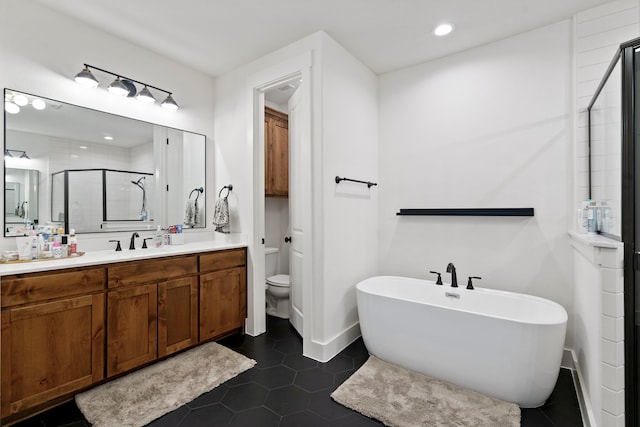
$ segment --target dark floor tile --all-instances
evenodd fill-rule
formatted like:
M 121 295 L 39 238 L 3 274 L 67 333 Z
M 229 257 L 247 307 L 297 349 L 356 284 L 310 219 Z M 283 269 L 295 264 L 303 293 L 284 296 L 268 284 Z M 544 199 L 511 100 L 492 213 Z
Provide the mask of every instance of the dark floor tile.
M 277 427 L 280 421 L 280 417 L 267 409 L 263 407 L 255 408 L 235 415 L 229 424 L 229 426 L 238 427 Z
M 288 386 L 270 392 L 265 403 L 265 406 L 281 416 L 292 414 L 307 409 L 310 397 L 310 394 L 296 386 Z
M 293 384 L 293 381 L 296 375 L 295 371 L 284 366 L 277 366 L 261 370 L 256 370 L 253 376 L 254 382 L 258 383 L 271 390 Z
M 555 426 L 546 416 L 541 410 L 537 409 L 521 409 L 521 427 L 561 427 L 559 426 Z
M 294 383 L 307 391 L 312 392 L 318 391 L 324 389 L 333 388 L 334 375 L 319 368 L 313 368 L 313 369 L 302 371 L 297 374 Z
M 300 412 L 294 414 L 285 416 L 280 423 L 280 427 L 328 427 L 330 426 L 329 422 L 320 417 L 313 413 L 308 411 Z
M 226 393 L 229 389 L 229 387 L 226 383 L 221 385 L 220 385 L 212 390 L 203 394 L 187 404 L 188 408 L 194 409 L 205 406 L 221 402 Z
M 302 356 L 302 340 L 287 320 L 267 316 L 268 333 L 255 337 L 236 335 L 225 338 L 220 343 L 258 361 L 257 365 L 189 403 L 151 423 L 149 427 L 250 426 L 300 426 L 307 427 L 346 426 L 350 427 L 383 425 L 337 403 L 330 398 L 330 394 L 353 374 L 370 357 L 362 339 L 356 340 L 329 362 L 321 363 Z M 540 409 L 522 409 L 521 427 L 582 427 L 577 400 L 570 371 L 562 368 L 552 395 Z M 73 401 L 15 425 L 19 427 L 90 427 Z
M 12 427 L 45 427 L 45 426 L 43 422 L 38 415 L 28 419 L 17 423 Z
M 291 354 L 287 354 L 283 362 L 283 365 L 297 371 L 300 371 L 317 367 L 320 363 L 310 358 L 306 357 L 300 354 L 289 353 Z
M 379 426 L 384 424 L 374 419 L 373 420 L 358 413 L 353 413 L 347 416 L 331 422 L 330 425 L 332 427 L 362 427 Z
M 336 402 L 332 399 L 327 391 L 319 391 L 321 392 L 311 393 L 308 407 L 310 411 L 320 416 L 324 419 L 330 421 L 346 416 L 352 413 L 352 410 Z
M 322 369 L 332 373 L 336 373 L 353 370 L 354 368 L 354 362 L 352 357 L 347 356 L 339 354 L 327 362 L 322 365 Z
M 549 405 L 546 405 L 539 409 L 541 411 L 552 421 L 555 426 L 562 427 L 582 427 L 583 425 L 580 413 L 570 406 L 558 404 L 553 404 Z
M 170 412 L 148 424 L 148 427 L 174 427 L 179 426 L 181 421 L 188 415 L 190 411 L 187 406 L 184 405 L 171 412 Z
M 181 422 L 178 426 L 185 427 L 204 427 L 224 425 L 228 425 L 234 414 L 230 409 L 219 403 L 191 410 L 188 414 Z
M 75 403 L 75 401 L 69 401 L 50 410 L 40 415 L 40 417 L 46 427 L 55 427 L 62 426 L 74 423 L 88 423 L 83 415 Z
M 302 341 L 298 339 L 288 339 L 286 340 L 281 340 L 277 342 L 274 348 L 279 351 L 286 354 L 293 353 L 298 354 L 302 354 L 303 347 L 302 345 Z
M 261 406 L 265 400 L 269 392 L 267 389 L 260 385 L 255 383 L 249 383 L 241 385 L 230 387 L 222 401 L 228 407 L 235 412 L 239 412 L 244 410 Z

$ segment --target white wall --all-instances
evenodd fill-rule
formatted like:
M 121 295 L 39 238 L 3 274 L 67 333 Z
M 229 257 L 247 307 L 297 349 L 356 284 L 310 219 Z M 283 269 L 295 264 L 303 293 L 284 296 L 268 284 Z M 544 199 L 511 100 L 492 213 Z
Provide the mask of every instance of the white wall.
M 573 308 L 573 287 L 570 246 L 567 234 L 568 178 L 571 164 L 572 122 L 572 26 L 570 20 L 558 23 L 424 64 L 379 76 L 380 200 L 380 250 L 379 257 L 382 273 L 434 278 L 428 270 L 442 271 L 444 281 L 449 282 L 450 276 L 444 272 L 448 262 L 455 263 L 460 282 L 473 274 L 484 278 L 476 285 L 542 296 L 562 304 L 571 315 Z M 430 207 L 534 207 L 534 217 L 451 217 L 439 216 L 405 217 L 395 216 L 400 208 L 425 208 Z M 571 348 L 572 326 L 569 322 L 566 345 Z
M 17 0 L 7 0 L 0 3 L 0 86 L 150 122 L 208 135 L 207 169 L 207 212 L 212 216 L 214 193 L 213 169 L 214 159 L 211 143 L 213 134 L 213 82 L 211 78 L 190 68 L 81 22 L 58 13 L 36 3 Z M 174 113 L 168 112 L 156 105 L 143 105 L 133 100 L 114 97 L 102 88 L 98 90 L 87 90 L 74 82 L 73 77 L 82 67 L 85 62 L 172 91 L 181 109 Z M 0 238 L 0 248 L 11 248 L 16 243 L 14 238 Z M 95 237 L 98 247 L 104 240 L 104 249 L 108 248 L 106 235 Z M 87 242 L 92 236 L 79 236 L 80 243 Z
M 359 61 L 326 34 L 322 40 L 322 171 L 323 247 L 322 253 L 324 270 L 322 279 L 324 307 L 321 313 L 323 329 L 317 331 L 319 340 L 338 350 L 359 336 L 358 320 L 355 295 L 355 283 L 378 273 L 378 191 L 385 183 L 369 188 L 365 185 L 346 182 L 335 184 L 335 175 L 360 180 L 378 182 L 378 146 L 377 77 Z

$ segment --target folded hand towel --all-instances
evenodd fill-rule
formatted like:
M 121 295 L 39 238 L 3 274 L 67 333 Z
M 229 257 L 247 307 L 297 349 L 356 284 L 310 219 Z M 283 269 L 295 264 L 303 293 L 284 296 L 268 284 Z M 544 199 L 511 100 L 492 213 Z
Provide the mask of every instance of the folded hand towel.
M 184 221 L 185 225 L 189 225 L 192 226 L 195 224 L 195 208 L 196 210 L 195 201 L 193 200 L 188 200 L 186 204 L 185 211 L 185 216 Z
M 213 223 L 216 227 L 215 231 L 224 232 L 223 229 L 224 227 L 229 225 L 229 207 L 228 202 L 226 197 L 218 199 L 215 206 Z

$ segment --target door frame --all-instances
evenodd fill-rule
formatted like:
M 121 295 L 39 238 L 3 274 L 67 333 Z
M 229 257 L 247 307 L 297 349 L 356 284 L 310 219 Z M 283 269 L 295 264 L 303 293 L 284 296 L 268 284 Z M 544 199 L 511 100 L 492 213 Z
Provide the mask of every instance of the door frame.
M 640 342 L 636 329 L 635 318 L 637 292 L 636 282 L 640 280 L 639 270 L 640 266 L 640 257 L 637 251 L 640 241 L 636 242 L 636 235 L 639 230 L 635 219 L 640 212 L 640 207 L 636 202 L 636 195 L 640 187 L 640 173 L 636 173 L 640 165 L 640 149 L 637 149 L 640 142 L 635 140 L 635 106 L 634 51 L 640 44 L 640 39 L 636 39 L 620 45 L 622 80 L 622 190 L 621 198 L 622 204 L 622 219 L 621 224 L 622 240 L 624 244 L 624 345 L 625 367 L 625 424 L 629 427 L 639 427 L 638 419 L 639 415 L 637 404 L 639 396 L 638 369 L 638 349 Z

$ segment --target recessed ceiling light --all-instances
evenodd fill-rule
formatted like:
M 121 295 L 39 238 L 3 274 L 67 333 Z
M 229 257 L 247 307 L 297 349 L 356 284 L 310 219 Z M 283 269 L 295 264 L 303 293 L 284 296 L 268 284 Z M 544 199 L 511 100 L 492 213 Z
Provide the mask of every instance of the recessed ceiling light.
M 87 149 L 87 146 L 82 145 L 78 147 L 81 149 Z
M 452 32 L 453 30 L 453 25 L 448 23 L 442 23 L 435 28 L 433 32 L 435 36 L 443 36 L 448 34 Z
M 113 140 L 113 138 L 114 137 L 108 135 L 104 136 L 105 141 L 106 140 L 110 140 L 109 141 Z

